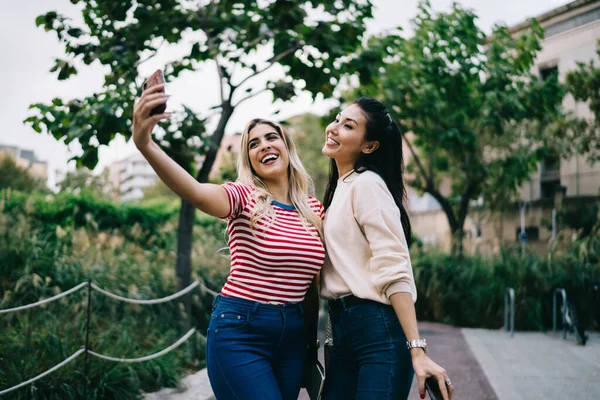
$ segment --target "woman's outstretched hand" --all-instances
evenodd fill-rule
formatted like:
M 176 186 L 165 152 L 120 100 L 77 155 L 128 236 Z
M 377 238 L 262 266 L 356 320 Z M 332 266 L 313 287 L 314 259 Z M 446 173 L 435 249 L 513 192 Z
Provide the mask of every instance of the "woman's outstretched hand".
M 420 349 L 414 349 L 415 353 L 412 354 L 412 358 L 413 368 L 418 381 L 418 389 L 421 399 L 425 399 L 425 380 L 430 377 L 434 377 L 437 381 L 444 400 L 451 400 L 454 389 L 446 370 L 434 362 Z
M 159 121 L 170 117 L 171 113 L 168 112 L 151 116 L 150 113 L 153 108 L 162 104 L 166 104 L 169 97 L 164 91 L 165 84 L 153 86 L 144 91 L 134 107 L 133 120 L 133 139 L 136 146 L 140 150 L 146 147 L 151 141 L 151 134 L 154 128 Z

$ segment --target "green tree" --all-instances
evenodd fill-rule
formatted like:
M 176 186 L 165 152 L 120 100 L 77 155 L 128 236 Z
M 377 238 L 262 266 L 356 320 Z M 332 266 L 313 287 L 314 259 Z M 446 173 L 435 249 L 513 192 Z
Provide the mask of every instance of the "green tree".
M 577 119 L 572 130 L 576 145 L 577 151 L 581 154 L 586 154 L 590 161 L 595 162 L 600 161 L 600 69 L 594 60 L 590 60 L 588 63 L 578 62 L 576 69 L 566 74 L 566 83 L 568 91 L 572 94 L 575 100 L 587 103 L 594 117 L 594 120 Z M 600 58 L 600 42 L 597 53 Z
M 290 132 L 294 139 L 300 158 L 312 179 L 315 186 L 315 194 L 318 199 L 323 200 L 325 189 L 328 180 L 329 166 L 329 159 L 323 155 L 321 151 L 325 141 L 325 128 L 322 122 L 322 118 L 316 115 L 310 113 L 306 113 L 290 118 L 282 123 Z
M 76 170 L 67 172 L 60 182 L 57 183 L 60 192 L 76 194 L 87 192 L 101 198 L 105 198 L 114 199 L 118 195 L 117 190 L 109 183 L 108 170 L 106 170 L 98 175 L 94 175 L 88 168 L 77 168 Z
M 26 168 L 18 166 L 14 158 L 10 156 L 2 155 L 0 158 L 0 189 L 6 189 L 10 188 L 16 190 L 26 192 L 38 191 L 46 189 L 44 183 L 30 175 Z
M 177 195 L 162 181 L 158 179 L 155 184 L 149 186 L 142 189 L 143 193 L 143 200 L 165 199 L 169 199 L 173 200 L 177 199 Z
M 350 0 L 329 0 L 297 2 L 291 0 L 263 1 L 251 0 L 242 2 L 229 0 L 198 2 L 183 0 L 123 0 L 115 1 L 71 0 L 81 7 L 85 26 L 76 26 L 67 18 L 54 10 L 38 17 L 35 24 L 56 33 L 66 52 L 68 59 L 57 59 L 53 70 L 59 80 L 69 79 L 84 64 L 101 63 L 106 69 L 105 81 L 101 90 L 83 99 L 64 100 L 57 98 L 50 104 L 33 104 L 34 115 L 26 120 L 38 132 L 46 131 L 67 143 L 77 140 L 83 148 L 83 154 L 75 158 L 79 164 L 91 168 L 97 163 L 98 145 L 107 145 L 118 133 L 130 139 L 132 109 L 142 80 L 138 75 L 138 66 L 158 54 L 163 43 L 187 45 L 189 50 L 186 55 L 168 64 L 165 69 L 167 83 L 177 79 L 183 71 L 195 72 L 199 80 L 202 76 L 200 70 L 209 66 L 215 67 L 219 75 L 220 103 L 214 106 L 216 127 L 209 135 L 204 133 L 205 119 L 186 106 L 180 116 L 163 125 L 161 144 L 178 163 L 196 175 L 199 181 L 206 182 L 227 125 L 236 107 L 264 91 L 272 92 L 274 99 L 288 100 L 302 90 L 329 96 L 338 80 L 339 70 L 347 55 L 355 51 L 365 30 L 365 19 L 371 17 L 372 7 L 370 1 Z M 191 278 L 191 251 L 193 207 L 183 201 L 179 219 L 177 273 L 180 287 L 187 286 Z M 282 80 L 263 82 L 256 78 L 279 65 L 286 73 Z M 194 165 L 194 153 L 202 153 L 204 162 L 200 165 Z
M 450 12 L 434 14 L 428 0 L 419 4 L 419 12 L 413 20 L 414 36 L 406 39 L 396 32 L 371 39 L 366 49 L 356 57 L 351 67 L 358 72 L 361 85 L 358 92 L 380 99 L 390 107 L 390 113 L 405 133 L 405 145 L 411 154 L 407 167 L 410 185 L 419 190 L 431 194 L 440 204 L 447 217 L 452 235 L 454 252 L 462 253 L 463 226 L 472 202 L 483 197 L 489 207 L 515 197 L 518 186 L 537 168 L 537 157 L 543 152 L 542 139 L 550 134 L 548 127 L 560 117 L 564 92 L 555 75 L 543 81 L 531 71 L 544 31 L 533 19 L 530 30 L 519 37 L 512 37 L 507 26 L 496 25 L 488 37 L 477 26 L 475 13 L 455 4 Z M 450 189 L 442 189 L 449 182 Z

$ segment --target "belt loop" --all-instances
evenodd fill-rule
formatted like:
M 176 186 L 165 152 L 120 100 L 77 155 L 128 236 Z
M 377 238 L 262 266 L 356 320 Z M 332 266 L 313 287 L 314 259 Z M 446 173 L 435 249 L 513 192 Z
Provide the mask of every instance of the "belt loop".
M 340 303 L 342 304 L 344 312 L 345 311 L 347 311 L 347 306 L 346 301 L 344 297 L 343 297 L 339 299 Z
M 256 310 L 257 312 L 259 305 L 260 307 L 260 303 L 258 302 L 254 302 L 254 304 L 251 310 L 251 311 L 252 314 L 256 314 Z
M 219 300 L 221 296 L 222 295 L 218 294 L 217 295 L 214 300 L 213 303 L 212 307 L 213 311 L 215 310 L 218 304 Z

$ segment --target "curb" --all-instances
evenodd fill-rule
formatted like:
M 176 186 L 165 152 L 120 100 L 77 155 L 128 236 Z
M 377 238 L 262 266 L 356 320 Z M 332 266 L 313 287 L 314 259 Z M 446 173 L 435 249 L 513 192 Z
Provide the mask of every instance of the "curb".
M 159 392 L 147 393 L 143 396 L 145 400 L 215 400 L 208 377 L 206 368 L 187 376 L 180 381 L 177 388 L 169 388 L 161 389 Z

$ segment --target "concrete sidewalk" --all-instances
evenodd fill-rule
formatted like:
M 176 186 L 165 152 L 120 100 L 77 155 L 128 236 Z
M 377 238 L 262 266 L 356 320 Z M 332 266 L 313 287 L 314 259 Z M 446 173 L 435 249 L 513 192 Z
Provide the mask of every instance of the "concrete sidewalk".
M 504 331 L 476 329 L 461 329 L 440 324 L 423 322 L 419 324 L 421 336 L 427 339 L 431 358 L 447 370 L 456 388 L 454 400 L 530 400 L 534 399 L 555 400 L 573 399 L 582 400 L 600 400 L 600 333 L 589 333 L 590 338 L 586 346 L 578 346 L 573 339 L 562 340 L 562 336 L 536 332 L 516 332 L 512 338 Z M 205 369 L 185 378 L 180 384 L 180 389 L 164 389 L 159 392 L 146 395 L 145 400 L 214 400 Z M 415 380 L 409 399 L 419 399 Z M 308 400 L 306 393 L 302 392 L 298 400 Z
M 600 400 L 600 334 L 592 332 L 586 346 L 578 346 L 573 339 L 562 340 L 562 335 L 557 335 L 535 332 L 516 332 L 512 338 L 504 332 L 479 329 L 462 329 L 463 335 L 496 394 L 500 400 L 531 400 L 535 399 L 554 400 L 574 399 L 581 400 Z

